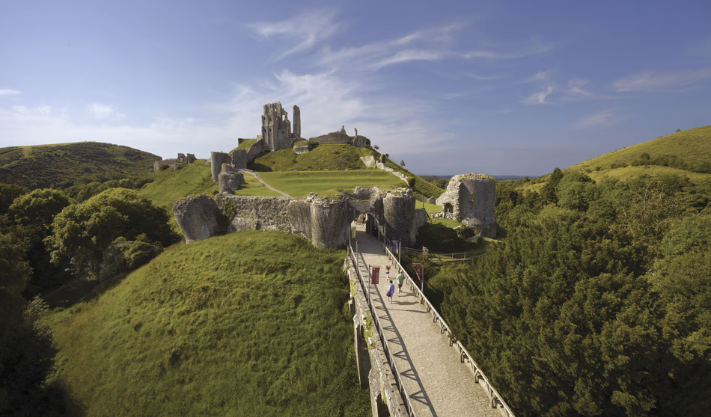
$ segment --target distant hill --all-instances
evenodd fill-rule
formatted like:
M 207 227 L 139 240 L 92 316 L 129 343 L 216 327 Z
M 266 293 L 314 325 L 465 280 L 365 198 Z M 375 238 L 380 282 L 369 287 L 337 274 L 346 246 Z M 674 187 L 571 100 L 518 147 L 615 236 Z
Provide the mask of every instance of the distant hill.
M 645 142 L 613 151 L 587 160 L 564 169 L 564 172 L 573 171 L 582 171 L 590 173 L 646 166 L 666 167 L 698 174 L 711 174 L 711 126 L 704 126 L 670 134 Z M 616 176 L 622 176 L 623 171 L 619 171 Z M 634 171 L 632 168 L 627 171 Z
M 59 188 L 68 188 L 81 179 L 86 182 L 128 178 L 133 179 L 147 175 L 149 169 L 159 156 L 125 146 L 94 142 L 81 142 L 77 143 L 0 148 L 0 183 L 21 185 L 31 189 L 52 187 Z
M 243 231 L 188 244 L 177 244 L 93 299 L 64 310 L 53 310 L 52 317 L 58 349 L 56 378 L 71 401 L 67 415 L 102 416 L 114 415 L 137 416 L 361 416 L 370 415 L 371 408 L 368 391 L 359 388 L 354 351 L 352 321 L 345 304 L 349 297 L 349 286 L 343 277 L 342 268 L 345 250 L 315 250 L 309 240 L 275 231 Z M 48 301 L 63 299 L 60 293 Z

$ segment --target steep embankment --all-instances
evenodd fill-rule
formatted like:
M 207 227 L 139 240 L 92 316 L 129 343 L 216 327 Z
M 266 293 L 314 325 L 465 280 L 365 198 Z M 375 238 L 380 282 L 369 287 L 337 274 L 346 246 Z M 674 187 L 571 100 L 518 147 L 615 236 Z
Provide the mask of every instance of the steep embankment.
M 359 389 L 353 352 L 352 323 L 344 305 L 348 298 L 348 287 L 341 270 L 345 251 L 314 249 L 307 240 L 278 232 L 246 231 L 184 245 L 174 246 L 94 300 L 54 314 L 56 338 L 59 346 L 57 383 L 64 387 L 74 409 L 83 408 L 86 416 L 139 415 L 164 416 L 187 415 L 216 416 L 363 416 L 371 414 L 368 391 Z
M 65 188 L 72 186 L 80 177 L 88 178 L 88 182 L 128 178 L 133 179 L 145 176 L 152 164 L 158 156 L 129 147 L 97 142 L 83 142 L 79 143 L 33 146 L 0 148 L 0 183 L 21 185 L 31 189 L 52 187 Z

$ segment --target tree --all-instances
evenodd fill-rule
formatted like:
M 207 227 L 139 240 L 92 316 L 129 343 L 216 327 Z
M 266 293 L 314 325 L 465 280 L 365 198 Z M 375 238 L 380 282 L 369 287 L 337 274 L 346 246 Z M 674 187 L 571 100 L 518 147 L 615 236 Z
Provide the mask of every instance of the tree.
M 15 199 L 20 196 L 29 192 L 27 188 L 13 184 L 0 184 L 0 214 L 6 213 L 8 209 L 12 204 Z
M 558 201 L 556 193 L 556 189 L 559 183 L 564 175 L 560 169 L 556 167 L 549 177 L 547 181 L 542 190 L 542 195 L 546 202 L 553 203 L 557 203 Z
M 379 150 L 379 146 L 378 145 L 374 145 L 374 149 L 377 150 Z
M 70 205 L 70 201 L 61 191 L 52 189 L 41 189 L 35 190 L 16 199 L 7 212 L 14 218 L 15 223 L 21 226 L 25 226 L 34 227 L 46 233 L 50 230 L 54 217 L 58 214 L 66 207 Z
M 54 220 L 52 233 L 46 240 L 47 246 L 51 253 L 52 262 L 76 270 L 88 269 L 98 276 L 100 272 L 104 252 L 116 238 L 123 237 L 129 241 L 135 241 L 140 234 L 145 234 L 148 241 L 166 246 L 176 242 L 179 238 L 168 223 L 170 218 L 166 210 L 155 206 L 148 200 L 138 195 L 136 191 L 119 188 L 113 188 L 105 191 L 82 203 L 67 206 Z
M 401 159 L 400 164 L 403 168 L 404 167 L 406 166 L 405 162 L 406 161 L 402 160 Z

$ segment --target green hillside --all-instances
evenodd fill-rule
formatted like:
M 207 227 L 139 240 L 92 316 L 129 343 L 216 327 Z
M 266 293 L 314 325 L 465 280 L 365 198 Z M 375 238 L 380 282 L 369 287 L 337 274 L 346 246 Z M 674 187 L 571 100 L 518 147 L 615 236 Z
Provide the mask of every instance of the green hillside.
M 345 252 L 338 250 L 323 251 L 313 248 L 308 240 L 279 232 L 245 231 L 192 243 L 175 245 L 101 295 L 63 311 L 56 310 L 50 318 L 59 349 L 57 360 L 59 367 L 52 383 L 62 387 L 68 397 L 69 415 L 103 416 L 370 416 L 369 392 L 359 388 L 354 357 L 352 322 L 345 306 L 349 290 L 341 269 Z
M 67 188 L 78 182 L 89 182 L 128 178 L 133 179 L 146 176 L 149 169 L 158 156 L 129 147 L 97 142 L 82 142 L 77 143 L 0 148 L 0 183 L 21 185 L 31 189 L 52 187 L 59 188 Z
M 604 154 L 569 167 L 565 171 L 582 171 L 599 169 L 604 170 L 618 168 L 612 165 L 645 165 L 644 160 L 650 165 L 670 166 L 676 168 L 694 172 L 711 173 L 711 125 L 678 132 Z

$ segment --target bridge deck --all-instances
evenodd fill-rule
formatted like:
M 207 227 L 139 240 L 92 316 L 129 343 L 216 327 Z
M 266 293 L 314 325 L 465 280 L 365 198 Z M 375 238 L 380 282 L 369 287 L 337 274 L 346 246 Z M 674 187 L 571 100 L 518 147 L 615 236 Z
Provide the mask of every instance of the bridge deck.
M 360 274 L 367 279 L 369 267 L 381 267 L 379 285 L 371 285 L 368 291 L 384 331 L 388 345 L 396 359 L 396 365 L 402 376 L 407 393 L 418 417 L 431 416 L 483 416 L 500 417 L 498 411 L 490 407 L 490 400 L 483 390 L 479 387 L 470 371 L 461 363 L 455 350 L 450 347 L 448 338 L 440 333 L 440 329 L 422 307 L 406 282 L 403 286 L 401 296 L 397 295 L 396 268 L 384 253 L 380 242 L 374 237 L 366 233 L 362 226 L 357 229 L 356 238 L 351 242 L 355 250 L 358 241 Z M 396 290 L 392 303 L 387 302 L 386 292 L 389 284 L 386 279 L 385 265 L 392 265 L 391 274 Z

